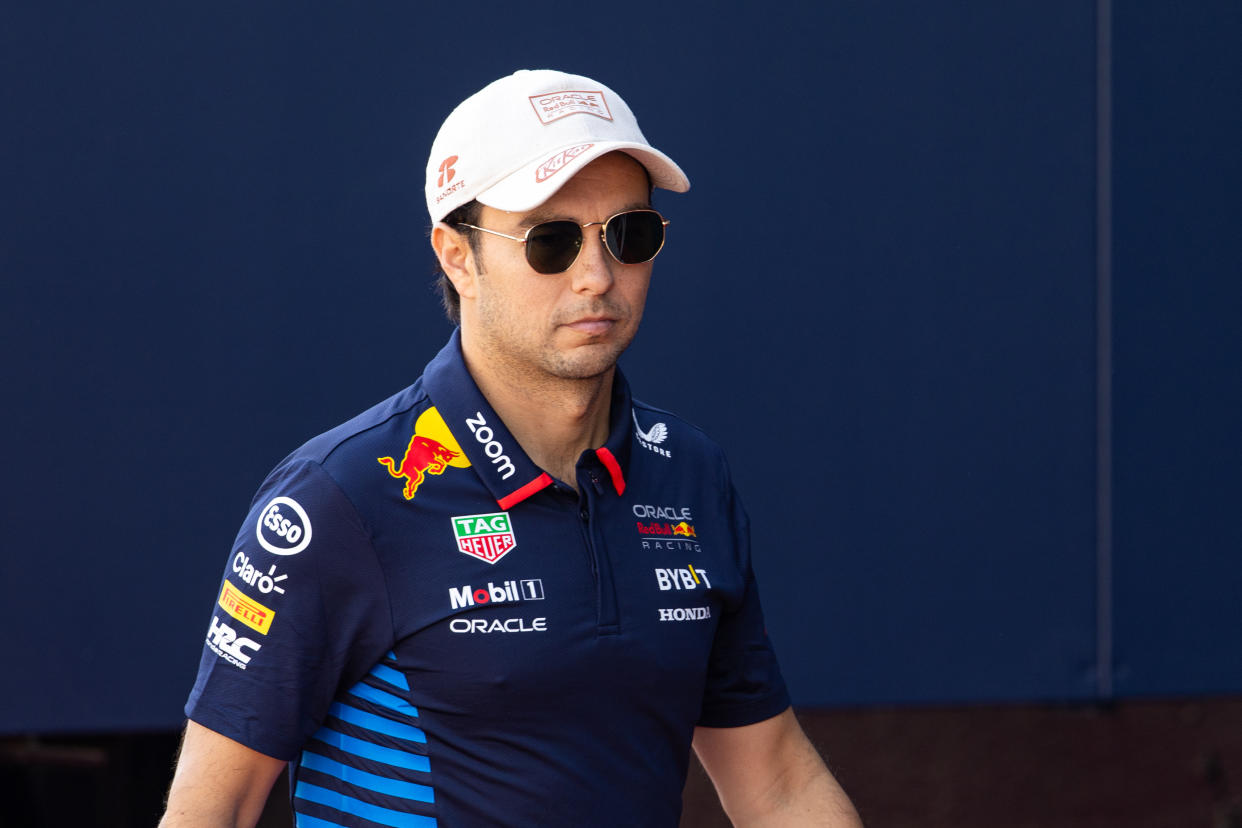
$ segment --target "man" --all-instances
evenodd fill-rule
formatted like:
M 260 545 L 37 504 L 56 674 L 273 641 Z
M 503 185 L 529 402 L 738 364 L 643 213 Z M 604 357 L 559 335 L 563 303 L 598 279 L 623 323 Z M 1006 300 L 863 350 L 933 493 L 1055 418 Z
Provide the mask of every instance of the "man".
M 460 327 L 415 385 L 295 451 L 265 480 L 237 539 L 213 613 L 164 826 L 252 825 L 287 762 L 298 826 L 676 826 L 692 742 L 736 825 L 858 826 L 857 814 L 797 725 L 764 626 L 749 558 L 748 525 L 718 446 L 672 415 L 635 401 L 615 362 L 636 334 L 666 223 L 649 205 L 652 185 L 683 192 L 690 184 L 675 163 L 649 145 L 617 93 L 585 77 L 525 70 L 495 82 L 461 104 L 443 124 L 428 162 L 426 193 L 447 307 Z

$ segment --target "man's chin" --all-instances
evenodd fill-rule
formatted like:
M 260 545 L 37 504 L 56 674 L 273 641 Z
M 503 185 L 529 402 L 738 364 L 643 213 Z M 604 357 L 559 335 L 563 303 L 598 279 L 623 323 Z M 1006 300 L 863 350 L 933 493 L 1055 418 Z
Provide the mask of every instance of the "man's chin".
M 607 343 L 594 343 L 575 347 L 568 352 L 559 354 L 551 367 L 551 373 L 562 379 L 586 380 L 600 377 L 612 372 L 624 348 L 612 342 Z

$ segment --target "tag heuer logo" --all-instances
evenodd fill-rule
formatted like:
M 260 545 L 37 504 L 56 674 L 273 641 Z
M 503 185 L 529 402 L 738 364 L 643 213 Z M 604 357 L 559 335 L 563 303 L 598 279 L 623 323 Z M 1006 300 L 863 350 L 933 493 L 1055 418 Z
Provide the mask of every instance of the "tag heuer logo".
M 495 563 L 516 547 L 516 540 L 507 511 L 499 513 L 451 517 L 458 548 L 462 552 L 477 558 L 489 564 Z

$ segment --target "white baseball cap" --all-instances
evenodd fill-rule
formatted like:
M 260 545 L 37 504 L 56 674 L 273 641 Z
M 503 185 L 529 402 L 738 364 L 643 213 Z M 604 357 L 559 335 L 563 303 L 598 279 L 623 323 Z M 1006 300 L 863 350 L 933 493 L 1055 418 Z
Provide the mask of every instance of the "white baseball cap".
M 688 178 L 669 157 L 650 146 L 640 130 L 631 110 L 616 92 L 589 78 L 551 70 L 521 70 L 488 85 L 458 105 L 444 122 L 434 140 L 426 170 L 425 198 L 432 222 L 440 221 L 453 210 L 475 199 L 488 206 L 518 213 L 539 206 L 591 161 L 611 151 L 625 151 L 645 166 L 654 186 L 682 193 L 689 189 Z

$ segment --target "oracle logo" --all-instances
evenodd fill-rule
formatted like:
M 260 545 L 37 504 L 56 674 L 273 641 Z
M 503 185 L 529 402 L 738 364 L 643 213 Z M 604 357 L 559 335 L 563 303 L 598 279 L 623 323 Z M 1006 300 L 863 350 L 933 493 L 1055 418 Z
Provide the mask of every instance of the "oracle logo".
M 439 176 L 437 180 L 437 186 L 442 187 L 451 182 L 455 176 L 454 164 L 459 160 L 459 156 L 453 155 L 443 160 L 439 166 Z
M 572 160 L 591 148 L 595 144 L 589 143 L 575 146 L 557 153 L 545 161 L 536 169 L 535 178 L 537 183 L 542 183 L 563 169 Z
M 574 114 L 589 114 L 609 121 L 613 119 L 603 92 L 599 90 L 567 90 L 528 97 L 537 116 L 544 125 Z

